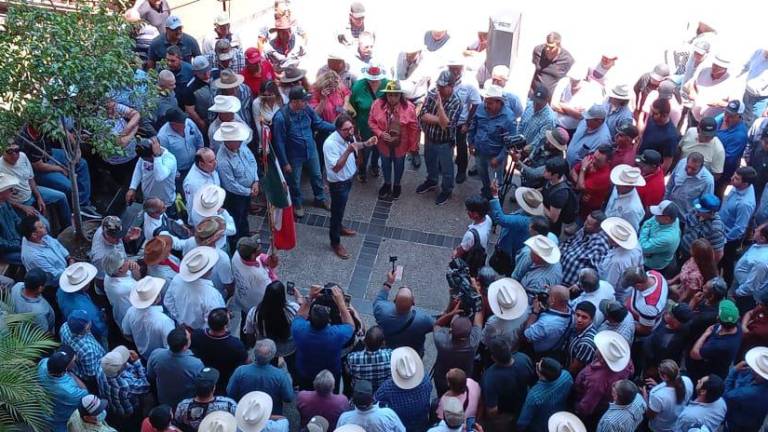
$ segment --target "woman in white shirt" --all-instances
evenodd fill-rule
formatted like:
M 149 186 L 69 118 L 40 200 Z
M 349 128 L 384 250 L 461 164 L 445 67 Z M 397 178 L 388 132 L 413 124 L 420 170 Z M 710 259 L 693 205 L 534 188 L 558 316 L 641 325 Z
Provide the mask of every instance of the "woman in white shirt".
M 272 119 L 278 110 L 282 108 L 283 102 L 277 86 L 274 81 L 265 81 L 261 87 L 259 96 L 254 101 L 252 107 L 253 121 L 260 138 L 262 130 L 262 125 L 271 125 Z
M 681 375 L 677 363 L 673 360 L 666 359 L 659 364 L 658 371 L 659 376 L 663 381 L 658 384 L 651 378 L 646 379 L 646 383 L 653 386 L 649 392 L 644 386 L 642 391 L 647 403 L 648 408 L 645 415 L 649 418 L 649 428 L 655 432 L 673 432 L 677 418 L 692 396 L 693 392 L 693 384 L 689 377 Z

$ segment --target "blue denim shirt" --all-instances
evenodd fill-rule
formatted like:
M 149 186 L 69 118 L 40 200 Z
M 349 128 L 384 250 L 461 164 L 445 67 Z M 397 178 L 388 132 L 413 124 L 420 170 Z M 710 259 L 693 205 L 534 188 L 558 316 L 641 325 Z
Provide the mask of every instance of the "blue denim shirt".
M 756 206 L 754 188 L 751 184 L 747 188 L 740 190 L 733 188 L 730 193 L 726 196 L 719 212 L 720 217 L 725 227 L 725 233 L 726 241 L 732 241 L 740 239 L 745 235 L 747 227 L 749 223 Z
M 609 102 L 605 102 L 604 106 L 606 110 L 607 114 L 605 122 L 608 128 L 611 139 L 615 136 L 617 132 L 616 127 L 619 122 L 625 119 L 633 119 L 632 111 L 625 105 L 618 109 L 612 111 L 612 108 Z
M 176 354 L 168 349 L 154 349 L 149 358 L 147 366 L 147 377 L 150 382 L 154 382 L 157 389 L 158 403 L 174 406 L 183 399 L 194 397 L 195 379 L 204 366 L 201 360 L 193 355 L 192 351 L 186 350 Z
M 566 339 L 563 335 L 567 331 L 571 324 L 572 320 L 572 312 L 569 306 L 569 311 L 565 313 L 549 309 L 542 311 L 538 319 L 524 331 L 524 336 L 533 344 L 534 350 L 538 353 L 542 353 L 550 350 L 562 348 L 557 343 L 564 343 Z
M 528 229 L 531 217 L 527 214 L 521 211 L 506 215 L 503 211 L 502 206 L 498 198 L 495 198 L 490 201 L 491 211 L 491 216 L 494 222 L 502 227 L 501 233 L 499 237 L 498 244 L 505 252 L 509 253 L 511 257 L 514 257 L 523 245 L 525 240 L 527 240 L 530 234 Z
M 246 394 L 252 391 L 258 390 L 269 394 L 273 402 L 272 415 L 282 415 L 283 411 L 283 402 L 290 402 L 294 400 L 293 384 L 290 375 L 284 370 L 271 365 L 272 364 L 262 365 L 253 363 L 240 366 L 236 369 L 231 377 L 227 386 L 227 395 L 235 400 L 239 400 Z
M 237 152 L 232 152 L 224 145 L 220 146 L 217 156 L 218 163 L 217 168 L 221 183 L 221 187 L 225 189 L 227 192 L 242 196 L 250 196 L 252 184 L 258 180 L 257 167 L 255 158 L 252 152 L 246 147 L 241 144 Z
M 317 150 L 313 134 L 314 130 L 330 133 L 335 131 L 334 125 L 321 119 L 316 112 L 308 107 L 297 112 L 292 111 L 289 106 L 285 106 L 274 115 L 272 123 L 273 140 L 279 161 L 281 166 L 297 161 L 302 161 L 318 157 Z M 285 115 L 290 116 L 287 120 Z
M 179 171 L 185 171 L 190 169 L 194 162 L 194 157 L 197 150 L 203 147 L 204 143 L 202 135 L 198 128 L 191 119 L 186 119 L 185 124 L 185 135 L 181 136 L 171 128 L 170 123 L 163 125 L 157 135 L 157 137 L 162 147 L 166 148 L 175 156 L 177 163 L 177 167 Z
M 477 110 L 474 118 L 471 123 L 468 133 L 468 142 L 476 148 L 477 153 L 484 156 L 498 158 L 500 163 L 506 156 L 504 149 L 503 137 L 506 135 L 514 135 L 517 129 L 514 114 L 508 107 L 503 106 L 500 112 L 495 115 L 488 113 L 482 104 Z
M 768 410 L 768 406 L 765 402 L 765 396 L 768 392 L 768 381 L 756 382 L 752 371 L 748 368 L 738 371 L 731 367 L 725 383 L 725 392 L 722 397 L 727 403 L 726 423 L 731 431 L 751 431 L 758 430 Z
M 104 313 L 95 304 L 87 293 L 82 290 L 72 293 L 65 292 L 59 289 L 56 294 L 58 304 L 64 318 L 68 317 L 72 311 L 80 309 L 87 312 L 92 324 L 91 332 L 96 339 L 100 341 L 107 337 L 107 326 Z
M 717 130 L 716 135 L 723 145 L 725 152 L 724 175 L 732 174 L 738 167 L 739 163 L 747 145 L 748 137 L 747 125 L 742 121 L 726 129 L 721 129 L 724 117 L 724 114 L 721 114 L 716 117 L 717 125 Z

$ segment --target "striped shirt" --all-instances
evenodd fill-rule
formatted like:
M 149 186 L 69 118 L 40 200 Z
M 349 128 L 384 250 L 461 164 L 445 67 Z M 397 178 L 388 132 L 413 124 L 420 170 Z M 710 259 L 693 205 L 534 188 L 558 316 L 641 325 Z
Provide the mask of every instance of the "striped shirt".
M 135 413 L 139 413 L 141 409 L 141 397 L 150 392 L 150 385 L 147 378 L 145 369 L 139 360 L 133 363 L 128 363 L 118 376 L 112 377 L 108 377 L 100 367 L 97 377 L 97 381 L 100 395 L 108 400 L 108 406 L 110 411 L 117 414 L 122 417 L 129 417 Z
M 534 149 L 538 148 L 545 136 L 545 131 L 554 129 L 556 124 L 556 116 L 551 107 L 547 105 L 538 111 L 535 111 L 533 102 L 529 101 L 521 117 L 519 131 L 525 136 L 527 143 L 531 145 Z
M 610 322 L 606 320 L 598 327 L 598 332 L 605 330 L 611 330 L 616 332 L 623 336 L 631 346 L 633 342 L 635 330 L 635 322 L 634 318 L 631 313 L 627 313 L 624 319 L 620 322 L 615 324 Z
M 448 128 L 443 129 L 437 124 L 426 123 L 421 119 L 424 114 L 437 115 L 437 105 L 436 90 L 431 90 L 427 96 L 418 117 L 421 127 L 424 132 L 427 143 L 454 143 L 456 135 L 456 129 L 462 110 L 462 102 L 456 94 L 452 94 L 447 100 L 443 100 L 443 108 L 449 120 Z
M 100 368 L 100 360 L 106 353 L 103 347 L 97 341 L 90 331 L 84 334 L 78 335 L 72 333 L 66 321 L 60 329 L 60 338 L 62 343 L 71 346 L 76 354 L 76 358 L 73 372 L 82 379 L 91 378 L 95 378 Z
M 562 268 L 560 262 L 554 264 L 532 265 L 525 273 L 520 281 L 521 285 L 528 290 L 540 292 L 544 292 L 548 291 L 548 287 L 559 284 L 562 279 Z
M 347 356 L 347 367 L 353 378 L 353 387 L 356 380 L 365 380 L 370 381 L 374 392 L 378 389 L 380 385 L 390 377 L 390 362 L 392 349 L 382 348 L 373 352 L 368 350 L 353 352 Z
M 524 428 L 528 430 L 537 431 L 546 430 L 549 417 L 556 412 L 561 411 L 566 409 L 566 404 L 573 382 L 573 378 L 567 370 L 562 370 L 559 377 L 553 381 L 545 381 L 540 379 L 528 392 L 519 417 L 517 421 L 517 429 Z
M 578 272 L 583 268 L 587 267 L 595 269 L 599 269 L 599 264 L 607 253 L 610 247 L 608 240 L 607 234 L 602 230 L 596 233 L 590 234 L 585 232 L 583 227 L 571 238 L 564 242 L 560 248 L 561 252 L 561 261 L 563 273 L 562 284 L 569 287 L 578 281 Z
M 574 328 L 567 345 L 567 350 L 568 360 L 565 365 L 570 365 L 573 360 L 578 360 L 584 365 L 591 363 L 594 358 L 596 347 L 594 341 L 594 337 L 597 332 L 596 328 L 591 324 L 585 329 L 578 334 Z
M 646 410 L 646 404 L 641 395 L 637 394 L 632 402 L 627 405 L 618 405 L 614 403 L 610 403 L 608 408 L 598 423 L 597 432 L 633 432 L 638 428 L 644 417 Z
M 680 248 L 686 256 L 688 255 L 692 244 L 696 239 L 703 238 L 709 241 L 715 251 L 723 251 L 726 242 L 725 235 L 725 227 L 718 213 L 714 213 L 713 219 L 706 219 L 702 220 L 697 217 L 695 210 L 688 212 L 685 216 L 685 220 L 684 231 L 681 239 Z

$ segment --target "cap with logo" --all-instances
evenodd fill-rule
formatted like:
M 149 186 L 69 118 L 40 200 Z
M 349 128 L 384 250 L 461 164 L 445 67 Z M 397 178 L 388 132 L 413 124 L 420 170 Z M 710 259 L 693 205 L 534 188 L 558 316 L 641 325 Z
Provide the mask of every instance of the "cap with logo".
M 709 116 L 702 118 L 699 124 L 699 130 L 701 134 L 707 137 L 712 137 L 716 135 L 717 129 L 717 123 L 714 117 Z
M 692 203 L 694 209 L 698 212 L 704 213 L 711 212 L 717 212 L 720 208 L 721 202 L 719 198 L 715 195 L 711 193 L 705 193 L 698 198 L 694 199 Z
M 676 219 L 679 215 L 680 211 L 678 206 L 673 202 L 669 200 L 662 200 L 658 205 L 654 206 L 650 206 L 650 213 L 655 216 L 666 216 L 671 217 Z
M 725 108 L 725 112 L 729 114 L 736 115 L 743 115 L 745 107 L 743 102 L 739 100 L 730 100 Z
M 641 154 L 636 157 L 636 162 L 641 164 L 648 165 L 658 166 L 662 163 L 662 158 L 661 154 L 657 151 L 652 149 L 645 149 Z
M 536 102 L 548 102 L 550 98 L 550 93 L 547 87 L 542 84 L 538 84 L 531 95 L 531 99 Z

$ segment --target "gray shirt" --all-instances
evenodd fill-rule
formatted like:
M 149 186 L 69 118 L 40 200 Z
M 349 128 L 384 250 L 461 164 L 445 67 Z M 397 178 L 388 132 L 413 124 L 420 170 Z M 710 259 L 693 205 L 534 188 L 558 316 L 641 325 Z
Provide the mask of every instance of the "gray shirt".
M 482 330 L 479 326 L 473 325 L 468 338 L 460 341 L 454 341 L 449 328 L 445 327 L 441 327 L 435 330 L 433 336 L 437 353 L 434 376 L 443 378 L 449 369 L 454 368 L 458 368 L 466 372 L 467 376 L 472 376 L 474 358 L 481 340 Z
M 154 382 L 157 389 L 158 403 L 173 406 L 184 399 L 194 397 L 194 389 L 195 379 L 204 366 L 201 360 L 193 355 L 192 351 L 186 350 L 180 353 L 174 353 L 169 349 L 163 348 L 154 350 L 149 358 L 147 368 L 147 376 L 150 382 Z
M 703 167 L 695 176 L 688 176 L 686 170 L 687 158 L 682 158 L 675 167 L 669 177 L 664 198 L 672 201 L 676 203 L 683 214 L 687 213 L 693 209 L 692 201 L 705 193 L 714 193 L 714 179 L 709 170 Z
M 394 302 L 388 300 L 389 291 L 383 288 L 379 293 L 374 303 L 373 308 L 374 316 L 377 324 L 382 328 L 388 347 L 393 349 L 403 346 L 408 346 L 414 349 L 422 356 L 424 352 L 424 346 L 425 336 L 433 330 L 434 322 L 433 318 L 417 308 L 412 308 L 411 312 L 406 314 L 401 315 L 397 313 Z
M 510 342 L 513 346 L 517 346 L 522 330 L 522 326 L 526 321 L 530 312 L 528 307 L 521 316 L 515 319 L 509 320 L 502 319 L 495 315 L 490 317 L 487 321 L 483 329 L 482 338 L 484 345 L 488 346 L 493 338 L 498 337 L 503 337 Z
M 15 313 L 30 313 L 34 315 L 34 322 L 42 329 L 52 333 L 55 323 L 55 316 L 53 310 L 48 302 L 41 295 L 33 299 L 26 297 L 22 294 L 24 284 L 20 282 L 14 285 L 11 290 L 11 304 Z

